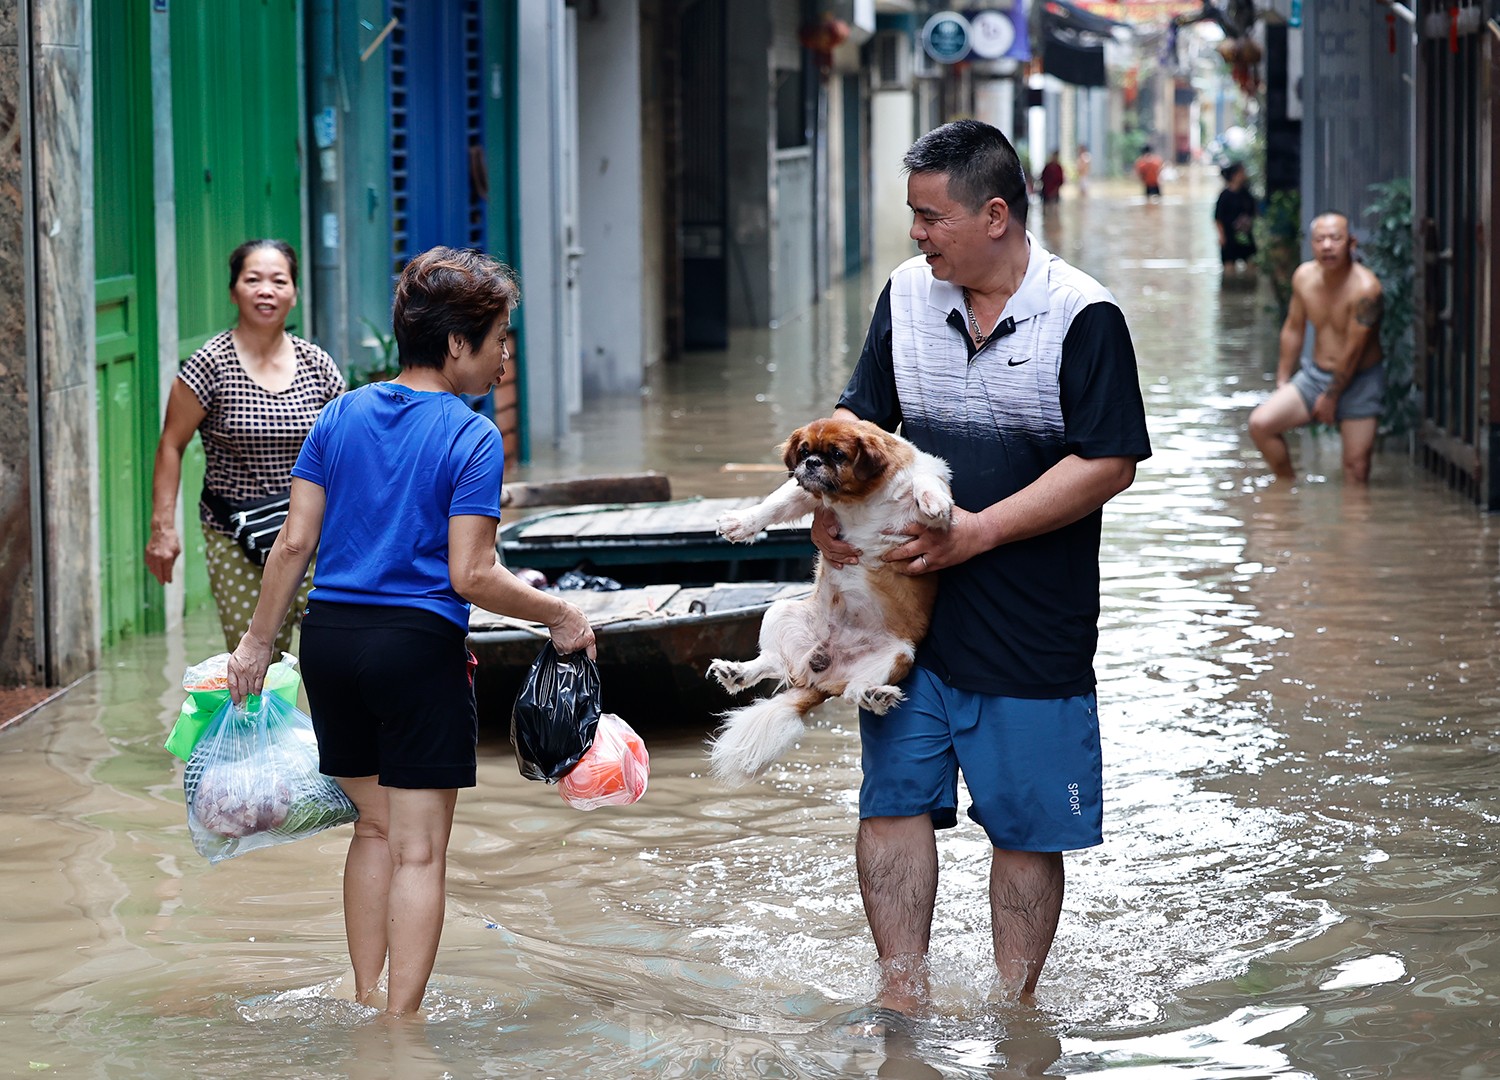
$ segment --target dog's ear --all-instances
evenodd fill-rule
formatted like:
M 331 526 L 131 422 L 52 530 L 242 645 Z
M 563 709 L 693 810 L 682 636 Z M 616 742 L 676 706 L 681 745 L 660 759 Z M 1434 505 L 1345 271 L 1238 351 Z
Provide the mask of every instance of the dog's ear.
M 793 432 L 779 448 L 784 464 L 789 472 L 795 469 L 797 462 L 797 453 L 805 437 L 806 428 L 802 427 Z
M 864 434 L 854 436 L 851 447 L 854 478 L 862 484 L 867 483 L 881 476 L 887 470 L 888 464 L 884 448 L 876 440 Z

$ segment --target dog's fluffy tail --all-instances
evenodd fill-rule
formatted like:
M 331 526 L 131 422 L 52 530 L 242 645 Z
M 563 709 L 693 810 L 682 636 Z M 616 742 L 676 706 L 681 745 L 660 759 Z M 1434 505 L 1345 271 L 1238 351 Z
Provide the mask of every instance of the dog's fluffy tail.
M 720 781 L 737 785 L 749 782 L 767 766 L 790 750 L 805 730 L 803 716 L 829 696 L 821 691 L 794 687 L 727 713 L 722 726 L 712 741 L 709 756 L 711 774 Z

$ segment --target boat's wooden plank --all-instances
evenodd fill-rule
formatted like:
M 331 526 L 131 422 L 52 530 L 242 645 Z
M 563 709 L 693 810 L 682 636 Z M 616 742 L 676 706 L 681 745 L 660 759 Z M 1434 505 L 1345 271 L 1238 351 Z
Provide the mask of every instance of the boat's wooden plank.
M 582 609 L 595 626 L 659 613 L 682 588 L 675 584 L 657 584 L 635 588 L 604 592 L 585 590 L 571 590 L 562 595 Z M 546 628 L 539 624 L 498 614 L 476 607 L 471 610 L 470 631 L 514 627 L 524 627 L 536 630 L 542 636 L 546 636 Z
M 506 483 L 502 485 L 501 506 L 521 508 L 543 505 L 565 505 L 595 503 L 606 501 L 623 502 L 661 501 L 670 499 L 670 479 L 665 475 L 653 472 L 608 476 L 590 476 L 540 481 Z
M 718 517 L 727 510 L 752 505 L 758 500 L 752 496 L 731 498 L 695 500 L 651 506 L 619 508 L 613 507 L 551 515 L 523 522 L 508 539 L 528 546 L 562 541 L 597 540 L 614 537 L 622 539 L 656 539 L 681 536 L 716 537 Z

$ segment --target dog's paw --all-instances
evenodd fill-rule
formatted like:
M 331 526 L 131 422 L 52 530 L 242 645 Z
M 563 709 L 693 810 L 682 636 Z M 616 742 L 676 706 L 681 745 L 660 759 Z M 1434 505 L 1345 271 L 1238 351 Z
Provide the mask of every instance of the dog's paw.
M 742 692 L 749 684 L 745 678 L 745 663 L 719 659 L 712 662 L 708 670 L 708 677 L 714 679 L 730 694 Z
M 758 522 L 749 511 L 726 511 L 717 520 L 717 530 L 720 535 L 732 542 L 745 543 L 754 540 L 761 530 Z
M 953 504 L 950 492 L 943 486 L 933 481 L 925 482 L 919 481 L 913 484 L 916 505 L 926 524 L 932 527 L 946 528 L 951 522 Z
M 858 706 L 877 715 L 883 715 L 904 699 L 904 695 L 900 689 L 893 685 L 882 685 L 868 688 L 858 693 L 855 701 Z

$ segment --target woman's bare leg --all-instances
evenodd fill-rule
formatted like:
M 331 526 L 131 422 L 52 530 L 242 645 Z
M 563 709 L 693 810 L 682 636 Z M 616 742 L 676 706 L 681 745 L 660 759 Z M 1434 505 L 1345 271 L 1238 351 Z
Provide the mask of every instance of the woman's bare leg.
M 381 788 L 375 775 L 357 778 L 339 778 L 338 782 L 360 813 L 354 827 L 354 837 L 347 852 L 343 888 L 343 897 L 346 937 L 355 976 L 355 1000 L 363 1004 L 369 1004 L 387 960 L 388 901 L 392 868 L 387 838 L 389 810 L 386 788 Z
M 387 789 L 391 815 L 388 840 L 392 869 L 389 888 L 387 936 L 389 948 L 388 1013 L 400 1016 L 418 1011 L 433 968 L 443 925 L 445 906 L 446 853 L 457 796 L 457 789 Z

